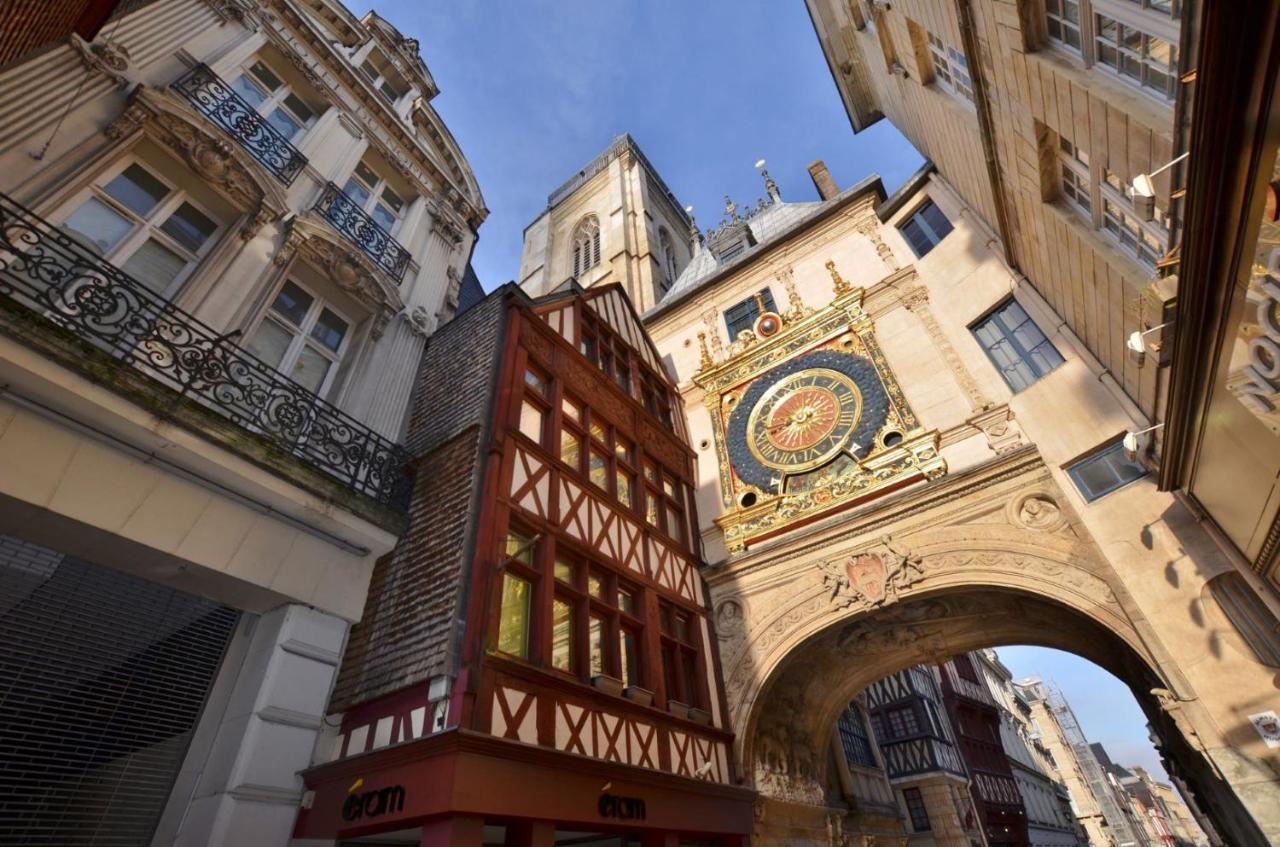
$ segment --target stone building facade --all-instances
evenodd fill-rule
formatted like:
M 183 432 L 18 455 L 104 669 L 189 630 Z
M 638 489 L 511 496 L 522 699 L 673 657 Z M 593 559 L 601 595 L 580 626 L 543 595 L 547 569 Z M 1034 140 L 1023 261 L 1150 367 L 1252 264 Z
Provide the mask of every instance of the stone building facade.
M 835 719 L 861 689 L 896 670 L 1003 643 L 1036 643 L 1079 652 L 1127 681 L 1148 715 L 1171 764 L 1215 818 L 1234 828 L 1242 843 L 1263 843 L 1276 787 L 1265 762 L 1272 756 L 1246 722 L 1274 673 L 1216 601 L 1207 583 L 1236 569 L 1214 538 L 1174 496 L 1159 492 L 1143 456 L 1127 457 L 1121 437 L 1151 420 L 1042 293 L 1009 262 L 999 237 L 947 176 L 929 163 L 890 197 L 874 176 L 844 190 L 815 162 L 816 201 L 795 202 L 765 174 L 764 199 L 754 204 L 727 203 L 725 218 L 706 234 L 693 231 L 691 258 L 669 291 L 642 318 L 680 389 L 698 462 L 698 511 L 720 646 L 742 780 L 762 795 L 757 837 L 784 842 L 825 831 L 829 770 L 815 752 L 826 748 Z M 568 199 L 587 206 L 605 187 L 581 182 Z M 795 753 L 784 763 L 761 753 L 785 739 Z M 821 431 L 813 443 L 785 445 L 799 431 Z M 1241 683 L 1227 691 L 1216 682 L 1227 674 Z
M 0 756 L 6 763 L 0 842 L 75 845 L 108 831 L 122 843 L 285 844 L 304 794 L 298 771 L 310 763 L 349 628 L 361 615 L 375 560 L 392 550 L 406 523 L 405 430 L 416 368 L 428 334 L 453 313 L 484 204 L 468 162 L 430 103 L 438 90 L 414 43 L 373 12 L 360 19 L 328 0 L 158 0 L 123 4 L 92 43 L 73 35 L 0 70 L 0 596 L 0 673 L 13 688 L 0 710 Z

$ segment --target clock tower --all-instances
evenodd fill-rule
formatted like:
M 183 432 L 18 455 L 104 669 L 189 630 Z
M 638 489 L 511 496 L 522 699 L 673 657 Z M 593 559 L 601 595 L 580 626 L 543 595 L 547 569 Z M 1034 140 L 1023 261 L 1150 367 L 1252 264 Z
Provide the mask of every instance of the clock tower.
M 719 480 L 725 513 L 717 520 L 731 553 L 924 479 L 936 478 L 946 471 L 937 430 L 926 430 L 914 415 L 876 340 L 873 321 L 862 308 L 863 291 L 842 279 L 833 262 L 827 262 L 836 298 L 821 311 L 797 306 L 784 313 L 768 311 L 758 294 L 758 316 L 751 331 L 741 333 L 727 360 L 714 364 L 703 343 L 702 367 L 693 379 L 704 389 L 719 461 Z

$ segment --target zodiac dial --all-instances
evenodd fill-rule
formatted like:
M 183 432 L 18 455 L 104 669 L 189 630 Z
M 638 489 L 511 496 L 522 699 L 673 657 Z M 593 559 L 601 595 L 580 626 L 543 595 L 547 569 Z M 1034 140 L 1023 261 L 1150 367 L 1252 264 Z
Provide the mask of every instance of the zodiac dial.
M 748 445 L 755 458 L 766 466 L 791 473 L 812 469 L 832 459 L 845 445 L 861 417 L 862 397 L 857 385 L 846 375 L 830 369 L 814 368 L 790 375 L 773 384 L 759 399 L 752 410 L 747 426 Z

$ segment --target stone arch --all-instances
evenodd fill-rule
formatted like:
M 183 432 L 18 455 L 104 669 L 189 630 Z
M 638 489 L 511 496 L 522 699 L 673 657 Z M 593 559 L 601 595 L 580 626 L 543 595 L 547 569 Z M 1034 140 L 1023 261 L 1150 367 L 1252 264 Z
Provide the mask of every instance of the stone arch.
M 708 575 L 716 618 L 729 624 L 718 631 L 728 713 L 735 734 L 735 760 L 741 782 L 759 791 L 763 802 L 816 813 L 814 833 L 825 825 L 824 790 L 832 725 L 850 698 L 877 679 L 915 664 L 936 664 L 960 652 L 1017 643 L 1065 649 L 1093 661 L 1128 684 L 1159 738 L 1171 774 L 1179 774 L 1218 819 L 1250 820 L 1207 750 L 1222 746 L 1217 729 L 1126 590 L 1124 584 L 1080 524 L 1064 495 L 1033 451 L 1023 451 L 986 470 L 963 477 L 942 478 L 934 487 L 891 499 L 876 509 L 821 525 L 802 536 L 762 545 Z

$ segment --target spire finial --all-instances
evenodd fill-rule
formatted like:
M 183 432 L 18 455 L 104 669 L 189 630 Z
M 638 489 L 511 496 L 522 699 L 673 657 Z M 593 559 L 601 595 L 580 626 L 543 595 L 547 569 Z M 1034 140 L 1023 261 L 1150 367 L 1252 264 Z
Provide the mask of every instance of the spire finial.
M 694 253 L 698 252 L 704 242 L 704 236 L 697 224 L 693 212 L 693 206 L 686 206 L 685 211 L 689 218 L 690 226 L 690 231 L 689 233 L 693 248 Z
M 852 292 L 854 287 L 840 275 L 833 260 L 829 260 L 824 264 L 830 273 L 833 283 L 835 296 L 840 297 Z
M 714 363 L 708 349 L 706 339 L 706 333 L 700 330 L 697 334 L 700 347 L 700 371 L 706 370 L 713 367 Z
M 725 213 L 727 217 L 733 220 L 738 220 L 737 210 L 737 206 L 728 194 L 725 194 Z
M 779 187 L 776 182 L 769 174 L 767 170 L 762 168 L 761 172 L 768 195 L 772 203 L 780 203 L 782 200 Z

